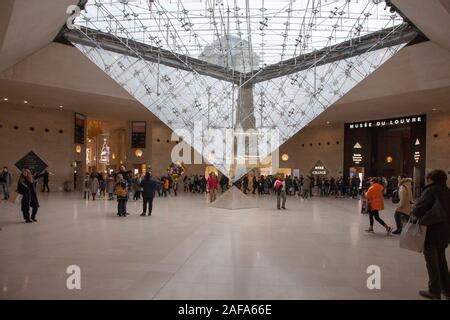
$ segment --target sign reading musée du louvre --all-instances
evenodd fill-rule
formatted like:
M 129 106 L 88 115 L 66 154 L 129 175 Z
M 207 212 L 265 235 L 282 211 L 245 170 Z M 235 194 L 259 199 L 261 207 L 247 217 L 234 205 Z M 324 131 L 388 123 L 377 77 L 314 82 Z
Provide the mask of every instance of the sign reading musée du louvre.
M 15 166 L 21 171 L 25 168 L 27 168 L 31 170 L 33 174 L 41 173 L 44 170 L 49 166 L 38 156 L 32 151 L 31 151 L 27 154 L 17 162 L 16 162 Z
M 357 123 L 353 123 L 347 124 L 347 125 L 349 129 L 368 128 L 372 128 L 390 126 L 402 125 L 422 122 L 424 120 L 423 116 L 413 116 L 411 117 L 406 117 L 391 119 L 383 120 L 369 121 Z

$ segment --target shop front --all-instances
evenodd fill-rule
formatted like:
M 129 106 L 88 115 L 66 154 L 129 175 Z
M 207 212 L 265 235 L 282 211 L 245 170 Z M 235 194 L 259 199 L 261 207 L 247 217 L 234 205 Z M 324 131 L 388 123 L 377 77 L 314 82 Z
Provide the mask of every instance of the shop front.
M 384 177 L 389 178 L 396 177 L 403 174 L 414 179 L 415 194 L 418 195 L 424 183 L 425 167 L 426 133 L 426 115 L 418 115 L 398 118 L 344 124 L 345 128 L 344 137 L 345 141 L 344 150 L 344 175 L 347 176 L 357 175 L 361 178 L 366 177 Z

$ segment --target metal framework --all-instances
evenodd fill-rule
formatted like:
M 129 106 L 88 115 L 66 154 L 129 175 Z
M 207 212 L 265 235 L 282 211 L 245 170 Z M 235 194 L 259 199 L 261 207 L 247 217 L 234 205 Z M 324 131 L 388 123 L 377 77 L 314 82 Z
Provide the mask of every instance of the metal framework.
M 194 70 L 200 74 L 226 81 L 239 85 L 243 83 L 249 85 L 305 70 L 313 66 L 318 66 L 359 55 L 370 50 L 375 50 L 406 43 L 414 39 L 418 34 L 409 24 L 405 23 L 400 26 L 385 29 L 310 53 L 300 55 L 263 68 L 257 71 L 252 71 L 244 73 L 188 56 L 153 46 L 130 39 L 120 37 L 82 26 L 80 30 L 70 30 L 65 28 L 61 36 L 72 43 L 93 47 L 99 46 L 103 49 L 113 52 L 133 57 L 138 57 L 138 52 L 145 60 L 188 71 Z

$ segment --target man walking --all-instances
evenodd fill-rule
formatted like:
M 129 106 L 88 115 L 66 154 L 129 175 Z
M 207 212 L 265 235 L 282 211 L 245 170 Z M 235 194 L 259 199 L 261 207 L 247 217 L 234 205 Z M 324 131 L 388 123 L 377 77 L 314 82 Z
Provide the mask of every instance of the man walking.
M 12 182 L 11 175 L 8 171 L 8 167 L 7 169 L 6 165 L 3 169 L 2 173 L 0 175 L 0 186 L 1 186 L 4 198 L 4 200 L 8 200 L 10 195 L 9 194 L 10 187 Z
M 141 181 L 140 186 L 142 188 L 143 206 L 143 211 L 141 215 L 142 216 L 146 216 L 147 208 L 147 204 L 148 206 L 148 216 L 151 216 L 153 204 L 153 200 L 155 196 L 155 192 L 162 184 L 162 183 L 152 178 L 150 172 L 146 172 L 144 179 Z

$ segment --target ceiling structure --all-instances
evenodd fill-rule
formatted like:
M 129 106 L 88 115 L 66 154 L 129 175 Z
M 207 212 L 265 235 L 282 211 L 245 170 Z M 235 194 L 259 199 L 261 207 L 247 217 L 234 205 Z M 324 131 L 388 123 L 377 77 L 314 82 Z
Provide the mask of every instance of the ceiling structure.
M 196 1 L 191 2 L 168 0 L 153 1 L 139 0 L 132 1 L 114 0 L 106 2 L 91 0 L 86 3 L 80 16 L 75 20 L 77 27 L 63 33 L 77 48 L 101 69 L 226 175 L 236 180 L 258 163 L 247 161 L 252 158 L 264 159 L 321 113 L 374 71 L 418 34 L 394 10 L 389 10 L 383 1 L 294 1 L 251 1 L 246 0 Z M 239 138 L 251 131 L 248 142 Z M 231 131 L 233 135 L 232 141 L 225 139 Z M 200 137 L 192 136 L 196 131 L 200 132 Z M 235 137 L 243 146 L 235 145 Z
M 77 4 L 79 0 L 41 0 L 37 1 L 21 0 L 0 0 L 0 72 L 9 68 L 46 46 L 53 41 L 66 21 L 67 17 L 65 15 L 68 6 Z

